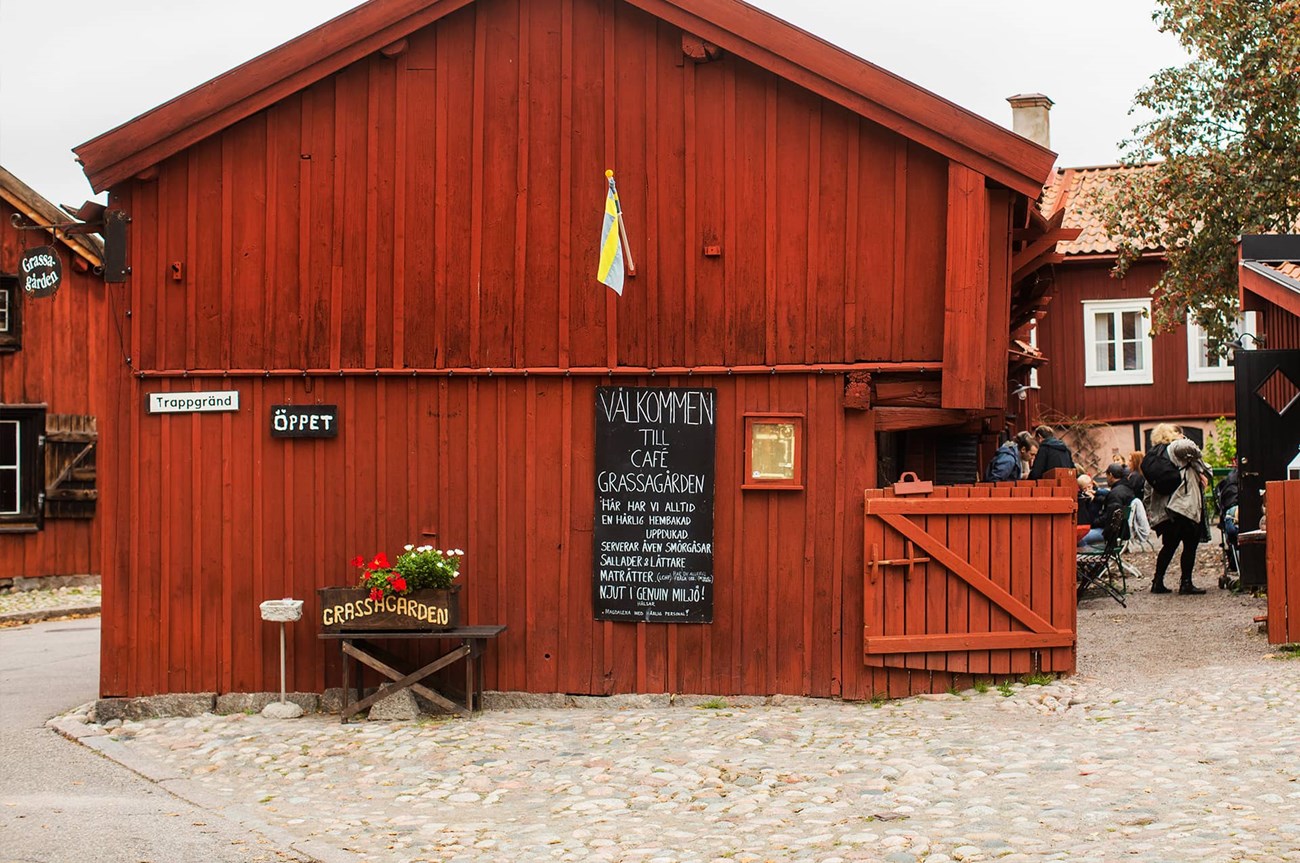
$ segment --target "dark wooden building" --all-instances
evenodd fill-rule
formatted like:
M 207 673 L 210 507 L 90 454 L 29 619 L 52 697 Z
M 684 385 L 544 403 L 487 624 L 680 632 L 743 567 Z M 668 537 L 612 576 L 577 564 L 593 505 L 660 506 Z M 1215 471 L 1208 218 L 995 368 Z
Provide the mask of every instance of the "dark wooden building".
M 127 280 L 113 284 L 107 327 L 121 329 L 130 361 L 113 364 L 106 389 L 103 674 L 104 696 L 177 691 L 259 691 L 275 686 L 274 630 L 257 621 L 257 602 L 351 581 L 350 557 L 421 541 L 467 550 L 463 588 L 469 620 L 510 626 L 488 657 L 490 688 L 601 694 L 620 692 L 788 693 L 865 698 L 885 689 L 881 669 L 863 664 L 863 498 L 886 448 L 897 466 L 934 464 L 945 439 L 987 434 L 1006 408 L 1012 261 L 1054 157 L 1046 150 L 746 4 L 728 0 L 375 0 L 76 149 L 94 186 L 129 217 Z M 597 389 L 605 386 L 710 388 L 716 391 L 711 624 L 628 623 L 593 619 Z M 607 167 L 615 170 L 637 269 L 620 298 L 595 280 Z M 288 441 L 269 435 L 273 405 L 337 405 L 338 438 Z M 307 622 L 292 628 L 291 688 L 335 686 L 338 673 Z M 783 482 L 754 477 L 754 426 L 774 421 L 793 435 Z M 237 412 L 146 414 L 148 394 L 237 391 Z M 932 665 L 907 689 L 949 685 L 942 665 Z
M 109 319 L 103 285 L 95 270 L 100 264 L 100 247 L 96 238 L 29 228 L 76 222 L 4 168 L 0 168 L 0 584 L 17 577 L 84 576 L 99 573 L 101 521 L 96 518 L 96 424 L 102 402 L 108 355 L 119 347 L 103 324 Z M 62 267 L 62 285 L 51 297 L 28 296 L 21 264 L 24 250 L 51 246 Z

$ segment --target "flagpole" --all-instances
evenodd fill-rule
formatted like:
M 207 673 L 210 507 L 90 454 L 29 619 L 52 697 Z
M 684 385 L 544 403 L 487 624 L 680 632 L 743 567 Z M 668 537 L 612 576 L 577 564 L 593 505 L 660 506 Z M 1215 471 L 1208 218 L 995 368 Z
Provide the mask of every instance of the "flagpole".
M 617 210 L 617 218 L 620 242 L 624 257 L 624 268 L 627 276 L 636 276 L 636 271 L 621 207 L 621 202 L 617 198 L 616 192 Z M 607 170 L 606 175 L 612 184 L 614 177 L 613 170 Z

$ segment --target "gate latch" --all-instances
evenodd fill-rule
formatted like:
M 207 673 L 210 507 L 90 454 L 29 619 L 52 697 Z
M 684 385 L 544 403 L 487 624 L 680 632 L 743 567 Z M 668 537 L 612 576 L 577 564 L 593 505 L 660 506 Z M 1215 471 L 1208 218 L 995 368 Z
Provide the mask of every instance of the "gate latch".
M 872 543 L 872 556 L 869 562 L 871 569 L 870 579 L 872 583 L 877 582 L 880 568 L 886 566 L 901 566 L 906 568 L 903 574 L 905 580 L 909 579 L 916 564 L 931 562 L 931 557 L 914 557 L 914 544 L 912 540 L 905 540 L 904 551 L 905 557 L 898 559 L 881 559 L 879 545 Z

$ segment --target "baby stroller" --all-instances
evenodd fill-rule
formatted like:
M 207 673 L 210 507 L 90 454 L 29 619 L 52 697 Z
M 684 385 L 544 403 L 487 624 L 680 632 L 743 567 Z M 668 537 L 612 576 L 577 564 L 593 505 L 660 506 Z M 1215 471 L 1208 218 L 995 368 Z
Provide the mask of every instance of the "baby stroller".
M 1213 491 L 1218 515 L 1219 539 L 1223 562 L 1218 584 L 1220 589 L 1237 589 L 1240 585 L 1239 564 L 1237 539 L 1238 531 L 1237 521 L 1238 511 L 1237 500 L 1238 496 L 1237 471 L 1235 467 L 1230 473 L 1216 484 Z

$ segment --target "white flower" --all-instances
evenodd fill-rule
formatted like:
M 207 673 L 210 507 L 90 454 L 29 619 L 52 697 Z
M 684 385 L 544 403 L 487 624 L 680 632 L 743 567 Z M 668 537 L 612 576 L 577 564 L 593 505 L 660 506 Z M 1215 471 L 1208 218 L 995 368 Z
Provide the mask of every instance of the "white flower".
M 430 545 L 419 546 L 418 551 L 425 553 L 433 550 L 433 547 Z
M 408 544 L 404 546 L 404 550 L 408 552 L 412 551 L 414 547 L 413 545 L 409 544 Z
M 457 548 L 451 553 L 456 556 L 464 556 L 465 552 L 461 549 Z

